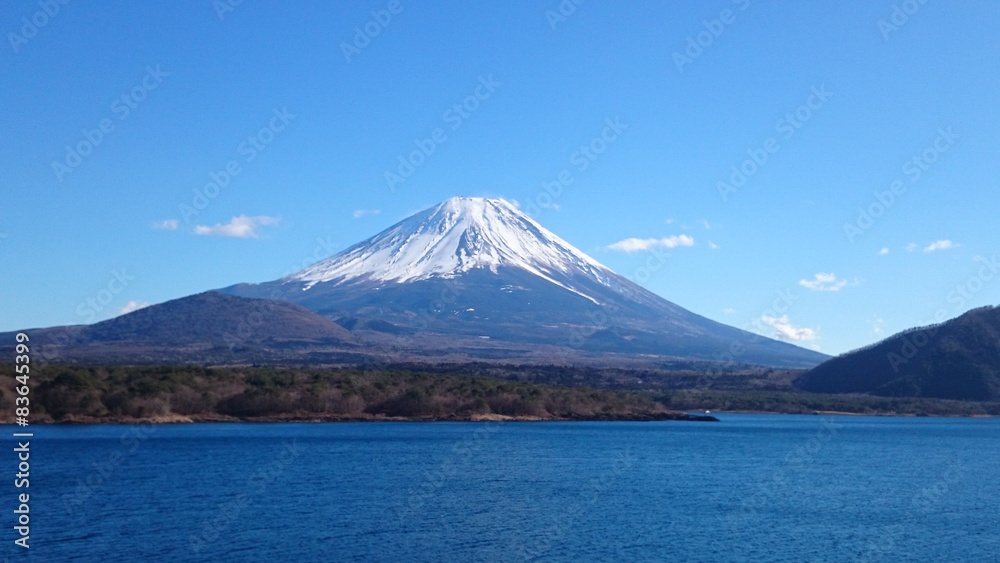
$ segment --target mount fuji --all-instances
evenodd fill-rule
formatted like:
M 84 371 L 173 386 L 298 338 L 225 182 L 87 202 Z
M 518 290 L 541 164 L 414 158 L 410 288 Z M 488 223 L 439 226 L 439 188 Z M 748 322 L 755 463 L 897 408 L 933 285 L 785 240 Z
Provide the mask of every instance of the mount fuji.
M 812 367 L 826 359 L 825 355 L 727 326 L 692 313 L 624 278 L 572 246 L 503 199 L 455 198 L 416 214 L 331 257 L 284 278 L 260 284 L 240 284 L 217 290 L 233 296 L 291 301 L 347 328 L 362 346 L 407 357 L 504 359 L 544 362 L 614 362 L 614 358 L 685 359 L 798 368 Z

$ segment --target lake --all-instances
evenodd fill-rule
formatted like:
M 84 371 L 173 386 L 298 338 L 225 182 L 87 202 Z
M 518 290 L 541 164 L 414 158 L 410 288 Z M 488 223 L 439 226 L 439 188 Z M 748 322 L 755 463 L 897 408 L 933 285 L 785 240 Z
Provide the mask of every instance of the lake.
M 1000 420 L 722 414 L 718 423 L 689 422 L 208 424 L 184 425 L 35 426 L 31 447 L 31 550 L 15 547 L 9 526 L 6 554 L 12 561 L 514 561 L 988 561 L 1000 554 Z M 12 479 L 17 461 L 9 449 L 4 462 Z M 16 507 L 14 488 L 8 484 L 7 511 Z

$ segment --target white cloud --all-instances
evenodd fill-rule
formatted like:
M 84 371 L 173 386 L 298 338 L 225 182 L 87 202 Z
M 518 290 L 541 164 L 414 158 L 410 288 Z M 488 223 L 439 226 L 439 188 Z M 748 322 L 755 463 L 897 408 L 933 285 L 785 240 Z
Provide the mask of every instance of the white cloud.
M 687 235 L 675 235 L 658 239 L 652 238 L 643 239 L 635 238 L 628 238 L 607 246 L 608 249 L 631 253 L 658 247 L 670 249 L 683 246 L 690 247 L 694 245 L 694 239 Z
M 377 209 L 373 209 L 369 210 L 365 209 L 358 209 L 353 212 L 353 218 L 358 219 L 370 215 L 377 215 L 381 213 L 381 210 Z
M 676 221 L 674 218 L 669 218 L 665 220 L 666 224 L 671 225 L 677 222 Z
M 706 230 L 710 230 L 712 227 L 712 226 L 707 220 L 703 220 L 702 222 L 703 226 Z
M 878 251 L 877 255 L 882 256 L 887 255 L 890 253 L 890 249 L 888 247 L 884 247 Z
M 880 317 L 875 317 L 872 322 L 872 331 L 874 335 L 881 338 L 884 334 L 885 321 Z
M 803 279 L 799 281 L 799 285 L 808 289 L 815 291 L 823 291 L 836 292 L 848 286 L 860 285 L 860 281 L 857 280 L 851 281 L 840 279 L 833 273 L 825 273 L 821 272 L 816 274 L 812 280 Z
M 809 342 L 817 340 L 818 336 L 814 329 L 803 327 L 797 327 L 791 324 L 788 314 L 780 317 L 775 317 L 764 314 L 760 319 L 761 322 L 769 326 L 773 329 L 773 333 L 772 337 L 783 340 L 793 342 Z
M 920 247 L 915 243 L 909 243 L 906 247 L 907 252 L 912 252 L 918 249 Z
M 194 232 L 199 235 L 214 236 L 222 236 L 242 238 L 258 238 L 257 230 L 259 227 L 273 225 L 277 224 L 280 219 L 268 216 L 251 216 L 241 215 L 232 218 L 229 223 L 210 226 L 199 225 L 195 227 Z
M 724 314 L 728 315 L 732 315 L 736 313 L 736 310 L 733 308 L 725 308 L 723 311 Z
M 150 305 L 147 301 L 135 300 L 129 300 L 117 313 L 117 315 L 122 315 L 127 314 L 132 312 L 149 306 Z
M 719 245 L 718 245 L 712 241 L 709 241 L 708 246 L 709 244 L 709 248 L 713 250 L 717 250 L 720 248 Z
M 937 251 L 946 250 L 952 249 L 958 246 L 950 240 L 945 239 L 943 240 L 938 240 L 923 248 L 923 252 L 928 253 Z
M 167 230 L 175 230 L 179 228 L 179 221 L 175 219 L 168 219 L 152 223 L 152 228 L 156 229 Z

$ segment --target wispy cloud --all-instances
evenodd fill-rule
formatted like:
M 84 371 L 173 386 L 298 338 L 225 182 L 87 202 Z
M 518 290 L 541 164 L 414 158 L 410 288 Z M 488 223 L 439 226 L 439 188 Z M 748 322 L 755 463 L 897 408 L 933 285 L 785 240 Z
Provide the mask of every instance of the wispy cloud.
M 210 226 L 199 225 L 194 228 L 195 234 L 209 236 L 223 236 L 241 238 L 258 238 L 257 229 L 260 227 L 274 225 L 278 223 L 279 219 L 274 217 L 266 216 L 251 216 L 241 215 L 232 218 L 229 223 Z
M 357 219 L 361 218 L 365 216 L 375 215 L 379 215 L 382 211 L 378 209 L 370 209 L 372 210 L 364 209 L 358 209 L 353 212 L 353 218 Z
M 705 220 L 703 220 L 702 223 L 703 227 L 707 230 L 709 230 L 713 227 L 712 226 L 709 221 Z
M 151 304 L 146 301 L 138 300 L 129 300 L 117 313 L 117 315 L 122 315 L 127 314 L 132 312 L 149 306 Z
M 910 243 L 905 247 L 908 252 L 912 252 L 916 251 L 919 247 L 916 243 Z
M 637 238 L 628 238 L 617 242 L 607 246 L 607 249 L 631 253 L 658 247 L 670 249 L 678 247 L 690 247 L 694 245 L 694 239 L 687 235 L 675 235 L 658 239 L 654 238 L 641 239 Z
M 713 241 L 709 241 L 708 245 L 711 250 L 717 250 L 720 248 L 718 244 L 714 243 Z
M 825 273 L 821 272 L 816 274 L 813 279 L 803 279 L 799 281 L 799 285 L 808 289 L 815 291 L 819 291 L 836 292 L 848 286 L 860 285 L 860 280 L 855 280 L 851 281 L 840 279 L 833 273 Z
M 881 256 L 887 255 L 890 253 L 890 249 L 888 247 L 884 247 L 878 251 L 876 255 Z
M 872 333 L 876 336 L 881 338 L 884 334 L 885 322 L 883 318 L 879 317 L 875 317 L 872 322 Z
M 165 230 L 175 230 L 179 228 L 179 221 L 176 219 L 168 219 L 160 221 L 152 223 L 152 228 L 156 229 Z
M 796 327 L 790 321 L 788 315 L 777 317 L 766 315 L 762 315 L 760 321 L 773 329 L 772 337 L 782 340 L 793 342 L 809 342 L 817 340 L 818 336 L 814 329 L 803 327 Z
M 736 313 L 736 310 L 733 308 L 725 308 L 724 310 L 723 308 L 723 313 L 727 315 L 732 315 Z
M 952 249 L 959 246 L 950 240 L 945 239 L 943 240 L 938 240 L 923 248 L 923 253 L 931 253 L 936 251 L 940 251 Z

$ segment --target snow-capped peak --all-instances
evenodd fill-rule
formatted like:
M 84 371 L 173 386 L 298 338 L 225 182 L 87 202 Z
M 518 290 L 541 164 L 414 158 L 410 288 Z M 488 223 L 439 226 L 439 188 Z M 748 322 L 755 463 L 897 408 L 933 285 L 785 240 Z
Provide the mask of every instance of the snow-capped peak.
M 320 282 L 342 282 L 355 279 L 401 283 L 437 277 L 451 278 L 474 269 L 487 269 L 495 273 L 501 268 L 519 268 L 595 301 L 571 286 L 570 279 L 581 275 L 606 286 L 615 286 L 616 274 L 540 225 L 508 201 L 501 199 L 454 197 L 402 221 L 371 238 L 286 278 L 285 282 L 305 282 L 305 290 Z

